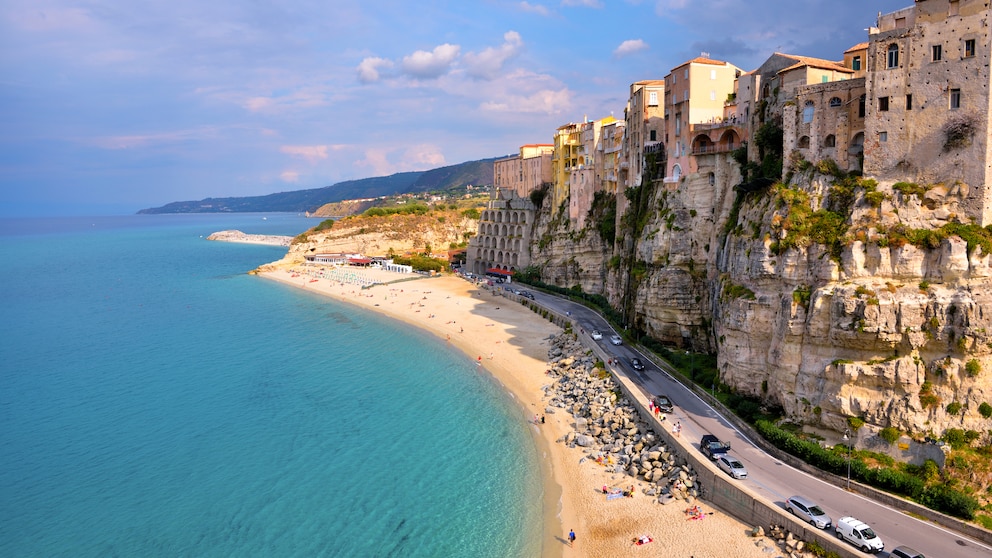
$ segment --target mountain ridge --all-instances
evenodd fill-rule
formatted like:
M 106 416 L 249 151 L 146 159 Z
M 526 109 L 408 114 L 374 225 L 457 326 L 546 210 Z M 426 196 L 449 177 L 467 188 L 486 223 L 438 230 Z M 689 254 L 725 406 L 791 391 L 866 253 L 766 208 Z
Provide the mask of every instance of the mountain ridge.
M 425 171 L 413 171 L 396 173 L 388 176 L 349 180 L 318 188 L 281 192 L 256 196 L 214 198 L 210 197 L 198 200 L 172 202 L 159 207 L 140 209 L 137 214 L 202 213 L 268 212 L 311 212 L 328 203 L 354 199 L 372 198 L 388 195 L 444 190 L 471 185 L 488 186 L 493 184 L 493 162 L 499 157 L 495 157 L 445 166 Z

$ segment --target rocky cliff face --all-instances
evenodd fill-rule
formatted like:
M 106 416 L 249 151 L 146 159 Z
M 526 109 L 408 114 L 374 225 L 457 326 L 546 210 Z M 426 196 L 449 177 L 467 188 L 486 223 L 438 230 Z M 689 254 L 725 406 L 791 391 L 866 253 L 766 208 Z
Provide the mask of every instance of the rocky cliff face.
M 925 187 L 849 179 L 843 181 L 809 171 L 785 185 L 746 195 L 691 177 L 678 183 L 646 185 L 634 190 L 625 214 L 618 217 L 617 242 L 607 247 L 593 230 L 571 231 L 544 215 L 535 230 L 535 262 L 545 261 L 543 280 L 606 295 L 631 326 L 648 336 L 678 346 L 717 353 L 721 382 L 784 407 L 788 414 L 807 423 L 843 431 L 847 417 L 858 416 L 877 428 L 892 426 L 905 432 L 941 434 L 947 427 L 988 431 L 992 395 L 992 230 L 956 225 L 955 208 L 968 192 L 965 185 Z
M 336 221 L 330 229 L 316 231 L 312 229 L 296 237 L 282 260 L 277 265 L 302 263 L 307 253 L 356 253 L 372 256 L 385 256 L 391 252 L 400 255 L 409 252 L 422 252 L 429 247 L 436 253 L 444 253 L 452 243 L 459 244 L 466 241 L 469 235 L 475 234 L 479 220 L 467 218 L 458 211 L 433 211 L 425 214 L 397 214 L 371 217 L 359 216 Z

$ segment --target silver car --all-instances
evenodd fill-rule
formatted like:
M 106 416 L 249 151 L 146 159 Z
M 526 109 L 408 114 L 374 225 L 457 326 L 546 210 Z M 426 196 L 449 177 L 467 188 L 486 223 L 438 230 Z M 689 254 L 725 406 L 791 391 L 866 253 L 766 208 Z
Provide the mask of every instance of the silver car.
M 614 345 L 621 345 L 623 341 L 621 337 L 618 335 L 612 335 L 610 338 L 610 342 Z
M 801 496 L 797 495 L 789 498 L 785 504 L 786 510 L 804 521 L 808 522 L 815 527 L 821 529 L 827 529 L 831 527 L 831 518 L 815 503 Z
M 727 454 L 722 454 L 717 457 L 716 462 L 719 468 L 726 472 L 736 479 L 743 479 L 747 477 L 747 471 L 744 465 L 736 458 Z

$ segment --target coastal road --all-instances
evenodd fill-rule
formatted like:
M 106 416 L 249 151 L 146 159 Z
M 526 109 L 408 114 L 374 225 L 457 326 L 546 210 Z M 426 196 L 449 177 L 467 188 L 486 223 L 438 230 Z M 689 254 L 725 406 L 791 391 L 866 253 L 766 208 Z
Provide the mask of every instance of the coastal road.
M 671 369 L 666 370 L 629 345 L 613 346 L 608 339 L 615 332 L 601 316 L 587 307 L 539 291 L 535 296 L 536 302 L 561 314 L 568 313 L 579 329 L 575 332 L 587 343 L 594 343 L 617 359 L 628 377 L 634 379 L 646 398 L 654 394 L 667 394 L 677 407 L 667 420 L 682 423 L 682 437 L 698 452 L 698 441 L 703 434 L 710 433 L 733 445 L 730 453 L 745 463 L 749 478 L 740 481 L 756 494 L 784 509 L 784 500 L 793 495 L 800 494 L 819 503 L 835 522 L 839 517 L 854 516 L 870 525 L 885 543 L 885 550 L 879 556 L 888 556 L 888 550 L 900 545 L 908 545 L 930 557 L 987 558 L 992 555 L 992 547 L 983 543 L 853 493 L 793 468 L 763 451 L 693 392 L 672 377 L 676 372 Z M 629 366 L 632 357 L 638 357 L 645 365 L 645 371 L 635 371 Z M 594 341 L 589 334 L 594 330 L 602 331 L 603 339 Z

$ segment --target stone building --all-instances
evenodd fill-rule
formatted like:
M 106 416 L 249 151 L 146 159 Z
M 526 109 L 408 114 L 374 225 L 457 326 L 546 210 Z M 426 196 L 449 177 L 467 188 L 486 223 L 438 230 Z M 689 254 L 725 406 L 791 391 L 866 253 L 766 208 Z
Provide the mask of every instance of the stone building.
M 989 153 L 990 73 L 990 49 L 992 42 L 989 27 L 990 12 L 988 2 L 977 0 L 916 0 L 914 6 L 878 17 L 878 26 L 870 29 L 866 73 L 867 113 L 864 145 L 865 173 L 883 180 L 913 181 L 925 184 L 943 183 L 956 201 L 957 215 L 964 220 L 972 219 L 983 227 L 992 223 L 992 195 L 986 186 L 992 178 L 992 158 Z
M 494 161 L 494 185 L 497 189 L 514 191 L 518 197 L 524 198 L 529 196 L 531 192 L 545 184 L 551 183 L 553 179 L 551 162 L 554 146 L 550 144 L 529 144 L 520 147 L 518 154 Z
M 477 235 L 471 238 L 467 249 L 466 260 L 466 268 L 471 272 L 482 275 L 491 269 L 512 272 L 530 265 L 531 260 L 529 242 L 536 217 L 536 208 L 530 199 L 517 196 L 515 191 L 496 188 L 486 208 L 481 214 Z
M 602 178 L 606 172 L 603 154 L 599 147 L 602 127 L 617 120 L 611 116 L 603 119 L 585 122 L 579 126 L 579 141 L 576 162 L 571 168 L 569 175 L 569 218 L 578 230 L 584 228 L 587 216 L 596 192 L 603 189 Z

